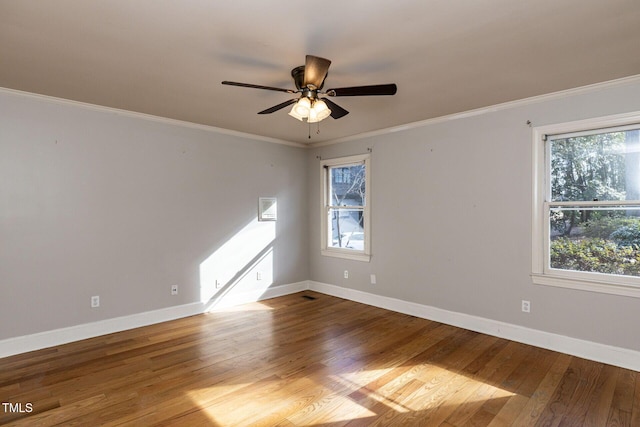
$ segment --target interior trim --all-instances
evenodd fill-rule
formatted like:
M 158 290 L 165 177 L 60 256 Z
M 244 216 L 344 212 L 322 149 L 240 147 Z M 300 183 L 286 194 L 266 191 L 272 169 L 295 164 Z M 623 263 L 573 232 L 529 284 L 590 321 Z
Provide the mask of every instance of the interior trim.
M 308 289 L 308 283 L 304 281 L 296 283 L 272 287 L 263 292 L 251 292 L 235 295 L 222 301 L 216 301 L 206 304 L 198 302 L 175 306 L 114 318 L 17 337 L 0 340 L 0 358 L 61 345 L 68 343 L 164 322 L 233 306 L 291 294 Z
M 435 124 L 484 114 L 503 110 L 581 94 L 602 89 L 636 83 L 640 81 L 640 74 L 636 75 L 560 91 L 502 103 L 470 110 L 409 123 L 403 125 L 366 132 L 322 142 L 302 143 L 252 134 L 184 121 L 125 110 L 45 95 L 0 87 L 0 93 L 31 97 L 50 102 L 54 102 L 99 111 L 117 114 L 140 119 L 158 122 L 234 136 L 251 140 L 267 142 L 302 148 L 314 148 L 383 135 L 391 134 L 397 132 L 419 128 Z
M 522 343 L 571 355 L 640 372 L 640 351 L 617 347 L 560 335 L 499 321 L 442 309 L 430 306 L 369 293 L 319 282 L 309 281 L 309 289 L 322 293 L 357 302 L 438 322 Z
M 570 96 L 574 96 L 608 88 L 633 84 L 640 81 L 640 74 L 632 76 L 583 86 L 574 88 L 550 93 L 502 103 L 438 117 L 427 119 L 393 127 L 367 132 L 327 141 L 309 143 L 308 146 L 314 148 L 345 142 L 354 141 L 423 127 L 436 124 L 485 114 L 518 107 L 559 99 Z
M 42 101 L 66 105 L 107 113 L 119 115 L 138 119 L 162 123 L 181 127 L 194 129 L 237 137 L 246 139 L 252 142 L 266 142 L 302 148 L 308 147 L 308 144 L 306 144 L 237 131 L 185 121 L 174 119 L 121 109 L 77 101 L 45 95 L 0 87 L 0 93 L 25 97 L 34 98 Z
M 259 296 L 249 293 L 234 297 L 233 301 L 211 307 L 201 303 L 194 303 L 126 316 L 19 337 L 11 338 L 0 341 L 0 358 L 59 345 L 71 342 L 199 314 L 220 308 L 273 298 L 307 290 L 311 290 L 333 296 L 466 329 L 583 358 L 640 372 L 640 351 L 617 347 L 560 335 L 499 321 L 447 310 L 315 281 L 304 281 L 270 288 Z

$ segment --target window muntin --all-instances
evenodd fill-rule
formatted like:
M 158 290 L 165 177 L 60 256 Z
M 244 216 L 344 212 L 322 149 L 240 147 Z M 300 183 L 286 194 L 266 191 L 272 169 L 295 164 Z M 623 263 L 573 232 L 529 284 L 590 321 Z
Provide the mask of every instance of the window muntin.
M 534 283 L 640 297 L 640 123 L 640 114 L 634 113 L 618 116 L 537 128 L 534 131 L 534 164 L 533 263 L 532 276 Z
M 322 161 L 323 185 L 323 239 L 322 244 L 323 254 L 361 260 L 369 260 L 369 209 L 367 195 L 369 178 L 368 173 L 368 155 L 335 159 Z

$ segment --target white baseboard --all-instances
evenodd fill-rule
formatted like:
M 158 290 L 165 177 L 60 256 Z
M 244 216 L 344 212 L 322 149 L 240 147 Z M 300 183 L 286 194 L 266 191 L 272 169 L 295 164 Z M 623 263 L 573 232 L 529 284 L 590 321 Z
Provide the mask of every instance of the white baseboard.
M 33 351 L 112 333 L 185 317 L 201 313 L 203 305 L 199 303 L 192 303 L 120 317 L 58 329 L 7 339 L 0 341 L 0 358 L 22 353 Z
M 474 331 L 575 356 L 640 372 L 640 352 L 565 336 L 480 317 L 401 300 L 319 282 L 309 281 L 309 289 L 322 293 L 381 308 L 439 322 Z
M 269 288 L 265 291 L 250 292 L 234 295 L 211 304 L 204 304 L 199 302 L 176 306 L 79 325 L 32 334 L 23 336 L 0 340 L 0 358 L 42 349 L 90 338 L 172 320 L 232 306 L 286 295 L 308 289 L 308 281 L 295 283 Z
M 232 294 L 226 295 L 222 298 L 214 301 L 207 305 L 204 311 L 214 311 L 218 309 L 226 308 L 234 306 L 263 300 L 291 294 L 308 289 L 309 284 L 307 280 L 300 282 L 268 288 L 265 291 L 259 290 L 237 294 Z
M 493 320 L 374 294 L 314 281 L 303 281 L 266 289 L 268 290 L 237 294 L 211 304 L 194 303 L 177 306 L 49 331 L 7 339 L 0 341 L 0 358 L 59 345 L 121 331 L 172 320 L 232 306 L 287 295 L 308 289 L 329 295 L 462 328 L 572 355 L 640 372 L 640 352 L 560 335 Z

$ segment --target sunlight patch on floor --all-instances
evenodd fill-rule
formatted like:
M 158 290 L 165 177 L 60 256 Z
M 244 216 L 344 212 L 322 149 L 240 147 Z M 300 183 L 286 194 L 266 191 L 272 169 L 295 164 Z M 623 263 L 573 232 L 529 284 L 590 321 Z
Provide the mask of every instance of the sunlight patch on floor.
M 333 387 L 326 387 L 307 378 L 300 378 L 292 381 L 278 380 L 259 380 L 255 384 L 245 383 L 222 385 L 190 391 L 186 393 L 190 400 L 216 425 L 226 426 L 252 424 L 271 415 L 275 423 L 285 418 L 295 425 L 302 426 L 328 422 L 339 422 L 375 416 L 376 414 L 342 393 L 336 394 Z M 248 387 L 262 389 L 262 398 L 247 400 L 242 396 L 242 390 Z
M 376 379 L 381 377 L 393 369 L 381 369 L 342 374 L 332 379 L 343 384 L 347 388 L 356 391 L 370 401 L 376 401 L 398 413 L 415 412 L 439 406 L 445 398 L 448 404 L 459 405 L 515 396 L 515 393 L 464 374 L 455 372 L 445 368 L 433 365 L 417 365 L 409 370 L 383 385 L 371 384 Z M 402 390 L 409 382 L 413 382 L 415 389 L 409 392 Z M 458 393 L 463 389 L 465 393 Z
M 211 312 L 218 313 L 246 312 L 265 311 L 272 311 L 273 308 L 265 304 L 258 302 L 254 302 L 250 303 L 226 307 L 216 308 Z
M 215 425 L 246 425 L 258 422 L 276 424 L 284 420 L 298 426 L 314 426 L 359 420 L 366 423 L 370 422 L 409 419 L 413 417 L 440 419 L 444 420 L 453 415 L 454 409 L 460 411 L 474 411 L 487 402 L 513 397 L 517 394 L 501 387 L 500 381 L 491 382 L 474 375 L 457 371 L 452 367 L 438 364 L 420 363 L 413 365 L 381 364 L 379 369 L 358 369 L 360 363 L 350 357 L 334 358 L 316 363 L 316 369 L 295 371 L 291 376 L 279 371 L 265 378 L 258 379 L 259 374 L 248 371 L 241 376 L 245 379 L 237 383 L 222 383 L 203 389 L 190 391 L 187 395 Z M 270 309 L 259 302 L 226 309 L 231 311 Z
M 321 400 L 294 414 L 288 417 L 287 420 L 298 426 L 312 426 L 322 424 L 344 422 L 358 419 L 376 417 L 376 413 L 354 401 L 346 396 L 337 396 L 333 395 Z

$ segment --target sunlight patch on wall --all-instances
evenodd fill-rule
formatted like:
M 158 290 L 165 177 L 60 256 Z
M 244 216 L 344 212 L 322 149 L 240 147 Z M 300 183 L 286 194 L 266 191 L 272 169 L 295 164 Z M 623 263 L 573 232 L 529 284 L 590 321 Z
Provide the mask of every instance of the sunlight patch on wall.
M 227 241 L 204 261 L 200 264 L 200 276 L 201 302 L 207 305 L 209 309 L 214 308 L 227 307 L 236 303 L 247 302 L 247 299 L 256 301 L 273 282 L 273 245 L 276 234 L 276 222 L 262 222 L 255 218 Z

